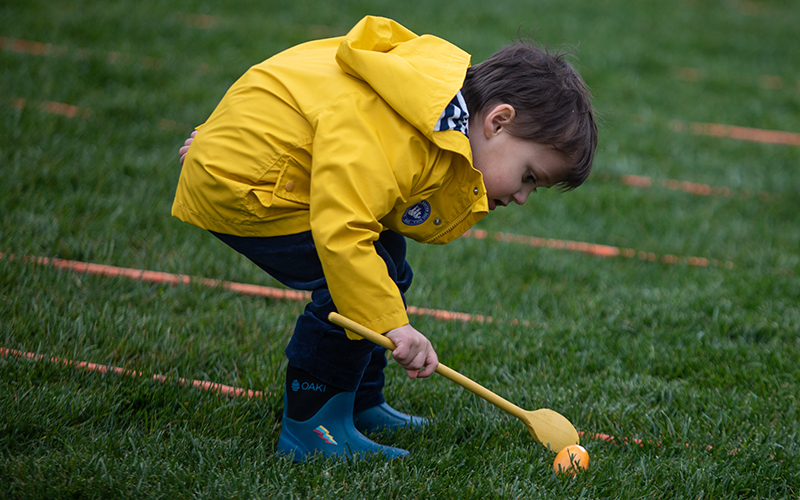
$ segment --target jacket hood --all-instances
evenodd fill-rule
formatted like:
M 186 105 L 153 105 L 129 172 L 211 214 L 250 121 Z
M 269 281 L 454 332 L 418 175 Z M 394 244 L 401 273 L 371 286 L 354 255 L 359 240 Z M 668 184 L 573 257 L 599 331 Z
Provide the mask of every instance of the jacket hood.
M 462 87 L 470 61 L 470 55 L 454 45 L 440 38 L 430 35 L 418 36 L 400 24 L 387 18 L 368 16 L 360 21 L 346 36 L 338 48 L 336 58 L 338 65 L 348 74 L 366 82 L 399 114 L 427 137 L 445 148 L 451 142 L 440 134 L 434 139 L 433 128 L 445 107 Z

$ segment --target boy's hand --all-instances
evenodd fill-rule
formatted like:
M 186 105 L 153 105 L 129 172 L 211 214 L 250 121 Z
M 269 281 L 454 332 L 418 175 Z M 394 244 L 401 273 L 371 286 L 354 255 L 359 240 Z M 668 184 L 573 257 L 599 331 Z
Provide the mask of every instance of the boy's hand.
M 433 374 L 439 363 L 438 358 L 429 340 L 409 324 L 403 326 L 390 331 L 385 334 L 396 346 L 392 354 L 394 359 L 407 371 L 408 377 L 412 379 L 428 377 Z
M 182 166 L 184 162 L 185 157 L 194 138 L 197 133 L 197 129 L 191 133 L 190 137 L 185 140 L 184 146 L 179 149 L 179 157 L 180 157 L 179 161 Z

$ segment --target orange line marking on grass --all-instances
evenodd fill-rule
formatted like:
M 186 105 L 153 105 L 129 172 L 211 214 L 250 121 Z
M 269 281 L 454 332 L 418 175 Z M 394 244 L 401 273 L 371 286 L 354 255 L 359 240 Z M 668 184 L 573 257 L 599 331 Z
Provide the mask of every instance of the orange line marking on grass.
M 556 239 L 550 239 L 496 232 L 492 235 L 496 240 L 536 247 L 543 247 L 581 252 L 601 257 L 615 257 L 638 258 L 645 261 L 654 262 L 659 261 L 665 264 L 685 264 L 698 267 L 724 267 L 731 270 L 735 265 L 730 261 L 721 261 L 699 257 L 682 257 L 669 254 L 659 255 L 653 252 L 637 251 L 633 249 L 607 245 Z M 490 236 L 486 230 L 471 229 L 464 233 L 461 237 L 483 240 Z
M 706 135 L 718 137 L 725 137 L 756 142 L 800 146 L 800 134 L 796 133 L 752 128 L 709 123 L 690 123 L 692 133 L 700 135 Z
M 73 366 L 78 369 L 104 374 L 109 373 L 134 377 L 145 377 L 144 373 L 109 365 L 105 365 L 83 361 L 77 362 L 72 360 L 53 357 L 46 359 L 44 355 L 5 348 L 0 348 L 0 357 L 12 357 L 29 359 L 39 361 L 46 360 L 52 363 L 67 366 Z M 174 379 L 180 386 L 189 386 L 211 392 L 216 392 L 224 396 L 232 397 L 262 398 L 264 395 L 262 391 L 254 391 L 212 382 L 181 378 Z M 173 380 L 163 375 L 157 374 L 152 376 L 152 380 L 165 383 Z
M 195 13 L 183 14 L 178 12 L 174 15 L 188 27 L 205 30 L 212 29 L 220 22 L 220 18 L 216 16 L 203 14 L 193 14 Z
M 620 182 L 625 185 L 636 187 L 645 188 L 649 188 L 652 186 L 653 182 L 652 178 L 646 176 L 630 175 L 624 175 L 620 177 Z
M 774 75 L 759 75 L 756 79 L 758 86 L 764 89 L 771 90 L 781 90 L 786 84 L 785 79 L 780 76 Z M 702 80 L 706 78 L 706 73 L 700 69 L 688 67 L 675 68 L 678 76 L 681 80 L 688 82 L 694 82 Z M 798 81 L 798 85 L 800 85 L 800 81 Z
M 15 53 L 39 56 L 45 56 L 60 57 L 71 53 L 76 59 L 86 59 L 98 52 L 91 49 L 81 48 L 70 48 L 66 46 L 47 43 L 43 42 L 1 37 L 0 38 L 0 49 L 8 50 Z M 145 69 L 152 69 L 160 67 L 162 62 L 160 59 L 149 56 L 137 57 L 129 54 L 112 51 L 106 54 L 106 62 L 111 65 L 121 64 L 129 64 L 136 61 Z
M 436 320 L 452 321 L 486 323 L 489 324 L 495 321 L 493 317 L 481 315 L 475 315 L 467 313 L 435 309 L 421 308 L 414 306 L 407 306 L 407 313 L 416 316 L 425 316 L 430 317 Z M 531 322 L 514 319 L 509 321 L 510 324 L 515 325 L 520 324 L 527 327 L 531 326 Z
M 732 198 L 737 196 L 746 199 L 752 198 L 753 194 L 750 190 L 744 190 L 737 192 L 727 187 L 713 186 L 706 184 L 695 183 L 671 179 L 663 179 L 655 180 L 648 176 L 630 175 L 622 175 L 619 179 L 621 183 L 627 186 L 636 187 L 644 189 L 651 188 L 656 184 L 663 188 L 676 191 L 682 191 L 686 193 L 699 196 L 722 197 Z M 771 193 L 763 190 L 756 193 L 757 197 L 763 201 L 779 201 L 782 195 L 778 193 Z M 607 174 L 598 174 L 604 180 L 608 181 L 611 177 Z
M 662 444 L 659 440 L 643 440 L 639 438 L 629 438 L 625 437 L 617 438 L 611 435 L 602 433 L 588 433 L 581 431 L 577 432 L 581 438 L 603 441 L 615 444 L 625 444 L 632 443 L 643 447 L 647 444 L 651 444 L 660 448 Z M 710 445 L 705 446 L 706 451 L 710 451 L 714 448 Z M 690 447 L 690 443 L 686 443 L 685 446 Z
M 688 131 L 693 134 L 736 139 L 769 144 L 776 144 L 796 146 L 800 146 L 800 134 L 798 133 L 743 127 L 709 123 L 686 123 L 678 120 L 674 120 L 669 124 L 674 131 L 679 132 Z
M 130 279 L 149 283 L 175 285 L 187 285 L 191 283 L 198 283 L 204 286 L 211 287 L 219 286 L 224 289 L 245 295 L 266 297 L 279 300 L 306 301 L 311 299 L 311 292 L 277 288 L 266 286 L 225 281 L 161 272 L 143 270 L 54 258 L 30 256 L 24 256 L 20 260 L 25 263 L 29 262 L 53 267 L 78 273 L 111 277 L 124 277 Z M 412 315 L 430 317 L 436 320 L 485 323 L 489 324 L 495 321 L 493 317 L 483 315 L 418 307 L 414 306 L 408 306 L 407 313 Z M 514 325 L 532 326 L 529 321 L 513 319 L 507 323 Z M 7 255 L 0 252 L 0 259 L 7 258 L 10 262 L 17 258 L 12 254 Z
M 55 56 L 66 54 L 70 50 L 65 46 L 34 41 L 30 41 L 4 37 L 0 37 L 0 49 L 5 49 L 13 52 L 32 55 Z
M 241 294 L 278 299 L 285 299 L 299 301 L 310 299 L 310 292 L 282 289 L 264 286 L 232 282 L 154 271 L 144 270 L 55 258 L 27 256 L 20 259 L 25 263 L 31 262 L 41 265 L 45 265 L 78 273 L 111 277 L 123 277 L 138 281 L 158 284 L 179 285 L 187 285 L 191 283 L 198 283 L 204 286 L 211 287 L 218 286 Z M 0 253 L 0 259 L 5 258 L 12 262 L 16 256 Z
M 759 86 L 765 89 L 776 90 L 783 88 L 784 84 L 783 80 L 780 76 L 772 75 L 759 75 L 758 80 Z
M 42 101 L 38 103 L 38 108 L 45 113 L 59 115 L 69 118 L 79 117 L 83 119 L 89 118 L 93 112 L 91 108 L 83 108 L 69 104 L 51 101 Z M 31 102 L 23 98 L 15 98 L 11 100 L 11 106 L 16 109 L 21 110 L 29 106 L 36 106 L 38 102 Z
M 195 128 L 190 125 L 182 123 L 167 119 L 160 119 L 158 126 L 160 130 L 169 131 L 183 131 L 189 133 Z
M 42 111 L 49 114 L 61 115 L 70 118 L 79 117 L 83 119 L 87 119 L 92 116 L 93 112 L 92 108 L 83 108 L 73 105 L 52 101 L 32 101 L 22 98 L 13 98 L 11 101 L 11 107 L 18 110 L 22 110 L 28 107 L 37 107 Z M 159 130 L 172 131 L 191 131 L 194 127 L 190 125 L 166 119 L 161 119 L 158 124 Z

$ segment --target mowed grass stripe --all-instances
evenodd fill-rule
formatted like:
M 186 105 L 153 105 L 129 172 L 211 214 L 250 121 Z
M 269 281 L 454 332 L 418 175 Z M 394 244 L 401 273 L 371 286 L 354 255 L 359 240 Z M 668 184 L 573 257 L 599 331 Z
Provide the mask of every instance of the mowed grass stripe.
M 146 377 L 143 372 L 123 368 L 110 365 L 94 363 L 86 361 L 77 361 L 55 357 L 48 358 L 44 355 L 0 347 L 0 357 L 10 357 L 36 361 L 46 361 L 54 364 L 100 374 L 111 374 L 139 378 Z M 208 392 L 216 393 L 224 397 L 237 398 L 259 399 L 263 397 L 274 397 L 280 394 L 269 393 L 225 385 L 213 382 L 179 378 L 173 380 L 163 375 L 156 374 L 148 379 L 163 384 L 175 383 L 180 386 L 186 386 Z M 581 439 L 593 440 L 622 445 L 633 444 L 643 447 L 650 444 L 662 448 L 662 442 L 632 437 L 616 436 L 597 432 L 577 431 Z M 710 452 L 713 446 L 708 445 L 701 447 Z M 737 449 L 732 449 L 728 453 L 732 455 L 737 453 Z M 692 447 L 691 443 L 686 443 L 687 448 Z
M 693 134 L 772 144 L 800 146 L 800 133 L 770 130 L 711 123 L 685 123 L 679 120 L 671 120 L 670 127 L 677 132 L 689 131 Z M 90 49 L 70 49 L 66 46 L 28 40 L 0 37 L 0 48 L 23 54 L 50 56 L 62 56 L 68 53 L 76 54 L 76 57 L 84 59 L 93 55 Z M 219 20 L 213 16 L 190 14 L 186 16 L 186 25 L 202 29 L 211 29 Z M 108 64 L 113 65 L 119 62 L 130 63 L 134 56 L 113 51 L 105 55 Z M 764 88 L 782 88 L 782 79 L 771 75 L 764 75 L 759 80 Z M 159 69 L 162 64 L 162 60 L 144 55 L 139 62 L 144 69 Z M 692 72 L 683 67 L 680 73 L 686 81 L 695 81 L 696 77 L 684 76 Z M 201 75 L 208 71 L 209 65 L 203 62 L 198 68 L 197 73 Z M 162 119 L 162 129 L 170 129 L 170 120 Z M 16 98 L 14 106 L 24 105 L 24 99 Z
M 175 383 L 181 386 L 188 386 L 205 391 L 217 393 L 223 396 L 230 397 L 260 398 L 265 396 L 263 392 L 240 388 L 214 382 L 180 378 L 172 379 L 164 375 L 156 374 L 148 377 L 142 372 L 104 364 L 95 363 L 87 361 L 77 361 L 55 357 L 48 358 L 44 355 L 0 347 L 0 357 L 11 357 L 37 361 L 45 360 L 51 363 L 102 374 L 110 373 L 117 375 L 140 378 L 144 377 L 156 382 L 164 383 Z

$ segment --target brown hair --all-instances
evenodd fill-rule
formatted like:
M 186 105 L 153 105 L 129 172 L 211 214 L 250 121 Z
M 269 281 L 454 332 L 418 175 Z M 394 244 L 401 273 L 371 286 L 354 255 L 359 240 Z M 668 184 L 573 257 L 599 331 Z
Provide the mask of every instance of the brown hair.
M 597 129 L 591 104 L 591 94 L 579 74 L 565 59 L 566 54 L 558 53 L 552 54 L 543 49 L 523 41 L 518 41 L 498 51 L 485 61 L 468 69 L 462 92 L 471 116 L 479 116 L 495 105 L 505 103 L 514 107 L 515 115 L 509 127 L 509 133 L 524 139 L 550 145 L 563 154 L 573 164 L 568 177 L 557 184 L 565 192 L 581 185 L 589 175 L 598 141 Z

